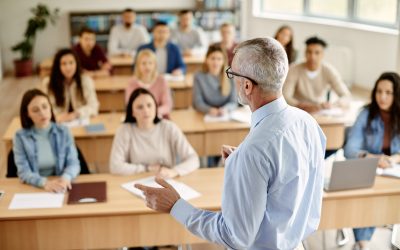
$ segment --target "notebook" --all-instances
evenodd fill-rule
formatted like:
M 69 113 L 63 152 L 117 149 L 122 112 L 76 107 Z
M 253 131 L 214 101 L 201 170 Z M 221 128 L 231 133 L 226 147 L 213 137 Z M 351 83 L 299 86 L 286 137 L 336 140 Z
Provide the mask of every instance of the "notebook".
M 103 123 L 97 123 L 93 124 L 90 124 L 85 126 L 85 128 L 86 132 L 91 133 L 96 133 L 105 131 L 105 127 Z
M 67 204 L 80 204 L 87 203 L 102 202 L 106 202 L 107 200 L 106 182 L 102 181 L 103 182 L 96 182 L 78 183 L 74 183 L 72 184 L 72 188 L 69 192 L 68 200 Z
M 353 159 L 342 161 L 336 161 L 333 163 L 331 175 L 329 179 L 324 183 L 324 187 L 325 191 L 332 191 L 347 190 L 361 188 L 368 188 L 373 186 L 375 181 L 376 171 L 378 164 L 378 158 L 361 158 L 359 159 Z

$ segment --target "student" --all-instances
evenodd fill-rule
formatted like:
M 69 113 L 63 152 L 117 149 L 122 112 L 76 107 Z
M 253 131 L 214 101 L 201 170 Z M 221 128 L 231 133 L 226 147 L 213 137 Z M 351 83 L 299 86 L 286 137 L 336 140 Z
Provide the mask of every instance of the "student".
M 125 91 L 125 99 L 127 104 L 129 99 L 129 98 L 134 90 L 138 88 L 144 88 L 149 90 L 153 95 L 155 97 L 158 108 L 158 117 L 168 117 L 171 111 L 172 107 L 172 103 L 171 92 L 167 82 L 163 75 L 157 73 L 157 60 L 155 54 L 149 49 L 145 49 L 140 51 L 136 58 L 135 65 L 134 76 L 130 80 L 128 85 Z
M 293 31 L 290 26 L 284 25 L 279 28 L 276 33 L 274 38 L 283 46 L 287 54 L 288 58 L 289 64 L 295 61 L 297 57 L 297 51 L 294 49 L 293 44 Z
M 185 65 L 183 61 L 182 56 L 177 46 L 169 41 L 170 37 L 170 30 L 167 23 L 161 21 L 157 21 L 153 28 L 153 42 L 143 45 L 138 48 L 138 52 L 143 49 L 150 49 L 155 53 L 157 58 L 157 62 L 158 72 L 162 74 L 166 73 L 176 75 L 182 75 L 185 71 Z
M 190 56 L 194 54 L 204 54 L 207 47 L 207 43 L 205 38 L 204 31 L 199 27 L 193 27 L 193 13 L 188 10 L 183 10 L 178 13 L 179 20 L 179 24 L 177 28 L 172 30 L 171 38 L 173 42 L 177 44 L 181 51 L 184 56 Z
M 80 173 L 80 165 L 76 149 L 73 138 L 67 128 L 61 125 L 56 124 L 51 104 L 47 95 L 38 89 L 33 89 L 26 92 L 22 99 L 20 110 L 20 117 L 22 128 L 15 134 L 13 142 L 13 152 L 19 178 L 25 183 L 42 188 L 49 192 L 63 192 L 71 188 L 71 181 Z M 48 176 L 58 176 L 55 178 L 47 179 Z
M 290 105 L 295 106 L 309 112 L 316 112 L 320 110 L 332 107 L 332 105 L 345 106 L 348 104 L 350 93 L 347 87 L 334 67 L 324 62 L 323 63 L 324 51 L 327 45 L 326 42 L 317 37 L 312 37 L 306 40 L 306 61 L 301 63 L 291 65 L 289 72 L 284 85 L 283 86 L 283 93 L 287 101 Z M 340 98 L 337 103 L 331 103 L 328 99 L 328 94 L 330 90 L 333 90 Z
M 351 129 L 344 150 L 344 154 L 346 158 L 374 157 L 379 158 L 378 166 L 381 168 L 391 167 L 392 163 L 400 163 L 400 77 L 397 73 L 391 72 L 386 72 L 381 75 L 376 82 L 371 95 L 371 103 L 365 106 L 358 116 L 354 125 Z M 373 226 L 368 228 L 358 228 L 353 230 L 356 242 L 354 249 L 366 249 L 375 229 Z
M 78 58 L 74 52 L 70 49 L 61 49 L 55 56 L 51 72 L 50 78 L 45 78 L 43 82 L 45 92 L 49 95 L 50 101 L 54 108 L 56 118 L 58 122 L 67 122 L 79 118 L 83 118 L 96 115 L 98 114 L 99 106 L 94 86 L 93 80 L 88 75 L 81 75 L 81 70 Z
M 193 105 L 195 109 L 203 113 L 213 116 L 220 116 L 236 108 L 237 108 L 237 102 L 235 86 L 232 80 L 227 78 L 225 72 L 226 58 L 221 47 L 214 45 L 209 47 L 206 55 L 206 59 L 203 65 L 203 71 L 196 74 L 194 78 L 193 95 Z
M 110 74 L 111 66 L 106 57 L 102 49 L 96 43 L 96 36 L 94 31 L 89 28 L 85 27 L 80 31 L 79 38 L 79 42 L 73 48 L 79 59 L 83 69 L 85 73 L 95 77 L 107 76 Z
M 118 56 L 135 56 L 136 51 L 139 46 L 146 43 L 150 41 L 148 33 L 144 26 L 135 24 L 136 14 L 134 10 L 128 8 L 123 11 L 122 16 L 122 24 L 115 25 L 111 29 L 108 44 L 108 51 L 109 55 Z
M 227 23 L 225 23 L 220 26 L 221 41 L 213 44 L 221 47 L 226 55 L 228 60 L 228 65 L 230 66 L 232 62 L 234 54 L 234 50 L 237 45 L 235 41 L 235 29 L 234 25 Z
M 138 88 L 131 95 L 128 102 L 125 121 L 118 129 L 114 138 L 111 152 L 110 163 L 110 172 L 114 174 L 129 175 L 145 172 L 152 172 L 157 175 L 166 178 L 171 178 L 188 174 L 199 167 L 199 160 L 196 153 L 179 128 L 173 122 L 166 120 L 162 120 L 157 117 L 157 105 L 154 97 L 149 90 Z

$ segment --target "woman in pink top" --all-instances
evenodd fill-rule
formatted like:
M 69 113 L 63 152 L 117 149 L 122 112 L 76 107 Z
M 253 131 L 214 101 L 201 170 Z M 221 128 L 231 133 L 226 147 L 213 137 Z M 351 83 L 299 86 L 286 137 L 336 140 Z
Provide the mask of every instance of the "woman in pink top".
M 164 118 L 168 117 L 171 111 L 172 107 L 172 103 L 171 92 L 167 82 L 164 77 L 157 72 L 157 63 L 155 54 L 149 49 L 144 49 L 139 52 L 136 58 L 134 74 L 129 83 L 126 89 L 125 94 L 125 102 L 127 103 L 131 94 L 135 89 L 140 88 L 144 88 L 149 90 L 154 96 L 156 100 L 158 107 L 158 116 Z

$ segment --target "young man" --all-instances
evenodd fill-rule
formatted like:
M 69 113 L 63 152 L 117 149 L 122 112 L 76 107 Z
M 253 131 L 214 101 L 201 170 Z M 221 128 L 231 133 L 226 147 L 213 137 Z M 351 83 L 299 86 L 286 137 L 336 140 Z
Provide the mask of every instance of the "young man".
M 228 60 L 228 65 L 230 66 L 232 62 L 234 54 L 234 50 L 237 45 L 235 41 L 235 29 L 234 25 L 227 23 L 225 23 L 220 26 L 221 41 L 214 44 L 212 45 L 217 45 L 221 47 L 225 52 Z
M 150 49 L 155 52 L 157 59 L 158 72 L 162 74 L 167 73 L 175 75 L 182 75 L 185 71 L 186 68 L 184 63 L 180 52 L 178 47 L 174 43 L 169 42 L 170 36 L 170 30 L 166 22 L 159 21 L 155 23 L 152 31 L 153 35 L 153 41 L 147 44 L 145 44 L 139 47 L 137 52 L 143 49 Z
M 323 63 L 324 51 L 327 45 L 326 42 L 317 37 L 312 37 L 306 40 L 306 49 L 305 53 L 306 57 L 306 61 L 302 63 L 296 64 L 290 67 L 289 72 L 284 85 L 283 92 L 284 95 L 289 104 L 297 107 L 309 112 L 315 112 L 321 109 L 329 108 L 333 105 L 328 99 L 328 91 L 333 90 L 340 98 L 337 104 L 343 106 L 347 105 L 348 99 L 350 92 L 337 71 L 334 67 L 324 62 Z
M 80 31 L 79 38 L 79 42 L 72 48 L 78 56 L 84 73 L 88 74 L 95 77 L 100 76 L 106 76 L 110 74 L 111 66 L 106 57 L 102 49 L 96 43 L 96 36 L 94 31 L 89 28 L 85 27 Z
M 145 27 L 141 25 L 135 24 L 136 14 L 134 10 L 128 8 L 123 11 L 122 15 L 122 19 L 123 23 L 118 25 L 113 26 L 110 33 L 108 44 L 108 54 L 115 56 L 135 56 L 136 51 L 139 46 L 146 43 L 150 41 L 148 32 Z
M 193 13 L 188 10 L 184 10 L 179 13 L 179 25 L 176 29 L 172 30 L 172 34 L 171 39 L 173 42 L 177 44 L 184 56 L 190 56 L 196 54 L 204 55 L 206 53 L 207 45 L 204 32 L 201 28 L 193 26 Z

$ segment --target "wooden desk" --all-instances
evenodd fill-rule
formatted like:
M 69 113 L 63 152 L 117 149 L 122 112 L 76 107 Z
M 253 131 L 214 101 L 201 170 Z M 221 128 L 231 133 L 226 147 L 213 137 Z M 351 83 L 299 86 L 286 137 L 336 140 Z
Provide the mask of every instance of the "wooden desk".
M 111 111 L 116 112 L 120 112 L 125 110 L 125 90 L 131 77 L 132 76 L 113 76 L 107 77 L 94 79 L 96 92 L 100 105 L 100 112 L 106 112 Z M 187 74 L 183 82 L 171 81 L 168 82 L 172 92 L 173 104 L 173 109 L 185 109 L 190 107 L 192 102 L 192 95 L 193 75 Z
M 116 176 L 108 174 L 99 174 L 95 175 L 80 175 L 76 182 L 107 181 L 107 203 L 65 205 L 61 208 L 49 209 L 7 210 L 14 193 L 25 193 L 44 192 L 42 190 L 23 184 L 16 178 L 8 179 L 0 179 L 0 187 L 6 191 L 5 195 L 0 201 L 0 249 L 95 249 L 114 248 L 128 246 L 174 245 L 186 243 L 199 243 L 205 241 L 194 236 L 168 214 L 155 213 L 146 207 L 143 201 L 119 186 L 123 183 L 146 176 L 147 175 L 125 176 Z M 187 176 L 179 178 L 176 180 L 186 183 L 203 195 L 189 202 L 195 206 L 204 209 L 217 211 L 220 207 L 223 178 L 223 169 L 201 169 Z
M 133 58 L 129 56 L 112 56 L 108 58 L 113 68 L 113 75 L 132 75 Z M 205 56 L 183 56 L 183 60 L 186 65 L 187 69 L 187 73 L 194 73 L 199 71 L 202 69 L 202 65 L 205 59 Z M 39 66 L 39 74 L 41 78 L 43 78 L 50 75 L 53 61 L 53 58 L 47 58 L 42 61 Z
M 107 189 L 108 201 L 104 203 L 72 205 L 66 205 L 61 208 L 51 209 L 7 210 L 14 193 L 29 192 L 41 192 L 41 190 L 21 183 L 16 178 L 8 179 L 0 179 L 0 186 L 6 191 L 5 195 L 0 201 L 0 249 L 69 249 L 112 248 L 126 246 L 161 245 L 192 243 L 202 242 L 202 240 L 190 234 L 168 214 L 162 214 L 156 213 L 146 208 L 143 201 L 121 188 L 120 184 L 146 175 L 128 176 L 115 176 L 107 174 L 79 176 L 77 182 L 99 181 L 103 180 L 107 181 Z M 323 199 L 321 219 L 319 230 L 337 228 L 371 226 L 400 223 L 400 180 L 382 177 L 377 177 L 374 187 L 370 189 L 325 193 Z M 195 207 L 215 211 L 220 210 L 224 167 L 212 169 L 200 169 L 189 175 L 176 179 L 189 185 L 202 194 L 199 198 L 190 201 Z

